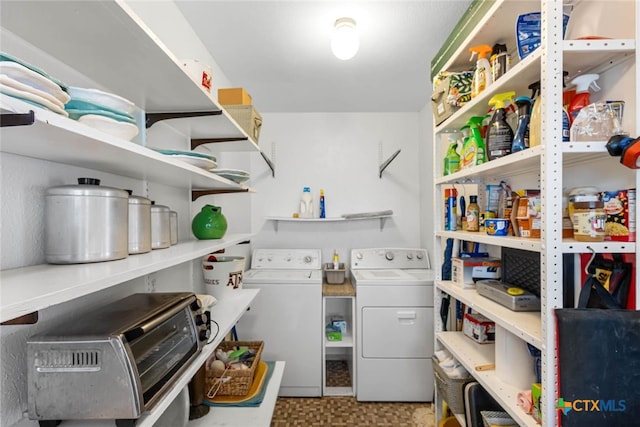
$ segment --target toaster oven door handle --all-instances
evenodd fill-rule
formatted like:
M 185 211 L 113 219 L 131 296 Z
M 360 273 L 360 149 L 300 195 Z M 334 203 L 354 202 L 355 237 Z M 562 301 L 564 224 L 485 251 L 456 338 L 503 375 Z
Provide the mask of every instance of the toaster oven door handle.
M 147 322 L 140 325 L 124 333 L 124 337 L 130 342 L 140 337 L 149 332 L 167 320 L 180 311 L 184 309 L 184 307 L 189 305 L 189 300 L 181 304 L 176 306 L 171 309 L 164 312 L 159 315 L 154 317 Z

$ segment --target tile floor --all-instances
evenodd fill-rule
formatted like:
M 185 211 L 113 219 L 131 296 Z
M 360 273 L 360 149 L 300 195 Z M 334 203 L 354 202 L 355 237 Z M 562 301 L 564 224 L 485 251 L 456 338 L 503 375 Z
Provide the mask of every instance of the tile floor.
M 400 427 L 408 426 L 417 427 L 435 427 L 434 415 L 430 403 L 359 402 L 353 397 L 324 397 L 320 398 L 278 398 L 272 420 L 271 427 L 307 426 L 312 427 L 320 426 L 328 427 L 377 426 Z M 330 361 L 327 365 L 327 386 L 351 386 L 350 375 L 345 361 Z

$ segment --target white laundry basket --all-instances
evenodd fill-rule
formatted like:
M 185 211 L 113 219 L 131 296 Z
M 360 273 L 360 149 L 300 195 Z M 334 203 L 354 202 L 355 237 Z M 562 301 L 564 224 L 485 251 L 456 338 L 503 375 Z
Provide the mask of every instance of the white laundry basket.
M 205 285 L 208 293 L 219 299 L 223 298 L 235 289 L 241 289 L 245 265 L 245 258 L 238 256 L 223 256 L 209 255 L 203 259 L 203 272 Z

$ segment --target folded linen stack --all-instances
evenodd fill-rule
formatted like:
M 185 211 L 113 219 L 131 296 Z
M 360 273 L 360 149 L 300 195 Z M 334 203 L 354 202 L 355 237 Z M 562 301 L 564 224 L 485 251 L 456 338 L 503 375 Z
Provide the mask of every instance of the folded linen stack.
M 57 79 L 49 75 L 44 71 L 4 52 L 0 52 L 0 93 L 19 99 L 40 108 L 43 108 L 62 115 L 68 118 L 68 114 L 65 110 L 65 105 L 70 99 L 66 85 Z
M 459 361 L 452 356 L 447 350 L 443 349 L 444 350 L 438 350 L 434 353 L 434 357 L 440 366 L 450 378 L 465 378 L 469 376 L 468 371 L 461 365 Z

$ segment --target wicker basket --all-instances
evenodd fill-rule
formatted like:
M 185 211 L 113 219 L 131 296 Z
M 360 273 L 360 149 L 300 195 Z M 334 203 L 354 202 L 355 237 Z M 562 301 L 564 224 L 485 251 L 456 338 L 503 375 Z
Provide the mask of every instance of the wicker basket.
M 251 350 L 255 351 L 256 355 L 250 368 L 246 370 L 239 370 L 227 369 L 221 378 L 215 377 L 211 371 L 206 370 L 205 385 L 205 393 L 207 397 L 212 398 L 215 396 L 244 396 L 248 394 L 252 385 L 257 367 L 260 361 L 262 352 L 264 345 L 264 341 L 224 341 L 219 344 L 218 348 L 226 352 L 241 347 L 247 347 Z
M 447 402 L 448 405 L 452 412 L 456 414 L 460 414 L 464 413 L 464 385 L 474 379 L 469 375 L 464 378 L 450 378 L 434 358 L 432 360 L 433 368 L 436 388 L 439 398 Z

